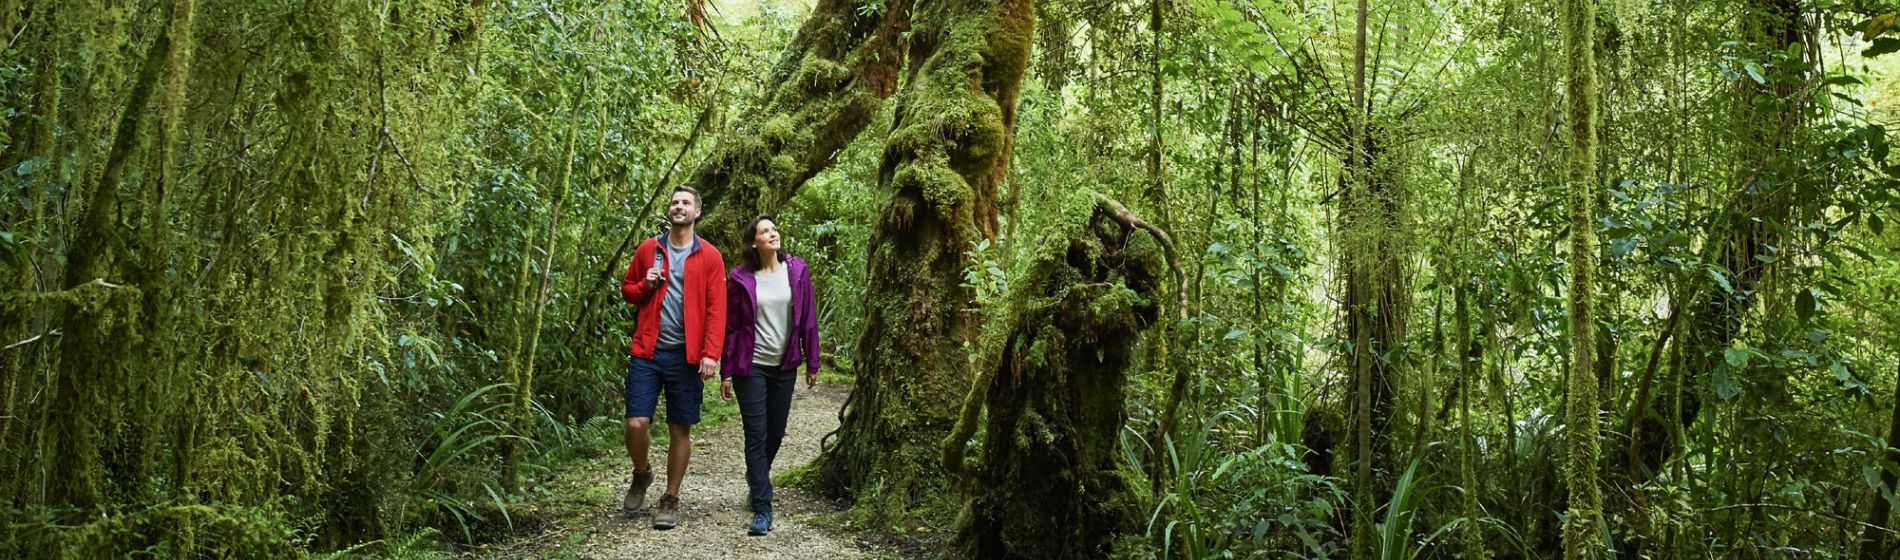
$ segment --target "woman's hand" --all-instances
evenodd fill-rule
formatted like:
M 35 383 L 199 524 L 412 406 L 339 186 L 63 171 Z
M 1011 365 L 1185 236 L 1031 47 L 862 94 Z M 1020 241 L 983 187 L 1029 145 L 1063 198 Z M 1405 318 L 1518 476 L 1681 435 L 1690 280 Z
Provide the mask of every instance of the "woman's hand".
M 733 400 L 733 387 L 731 379 L 726 379 L 722 381 L 720 388 L 720 393 L 722 400 L 729 402 Z
M 810 389 L 814 388 L 817 380 L 817 371 L 813 370 L 808 370 L 805 377 L 807 382 L 807 388 Z

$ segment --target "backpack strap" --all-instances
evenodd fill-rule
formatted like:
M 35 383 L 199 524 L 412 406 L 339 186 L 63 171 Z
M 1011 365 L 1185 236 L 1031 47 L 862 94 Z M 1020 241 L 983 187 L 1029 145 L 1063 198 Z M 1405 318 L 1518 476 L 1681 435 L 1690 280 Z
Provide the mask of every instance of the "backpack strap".
M 653 268 L 661 268 L 663 264 L 668 248 L 663 235 L 654 237 L 655 247 L 653 263 Z

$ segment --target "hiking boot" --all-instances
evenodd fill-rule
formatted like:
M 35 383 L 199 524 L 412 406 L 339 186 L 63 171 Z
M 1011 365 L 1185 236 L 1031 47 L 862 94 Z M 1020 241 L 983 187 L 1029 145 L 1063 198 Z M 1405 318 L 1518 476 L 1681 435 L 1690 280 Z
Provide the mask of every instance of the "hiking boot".
M 773 516 L 770 510 L 760 511 L 755 513 L 748 531 L 748 536 L 763 536 L 769 533 L 771 529 Z
M 657 510 L 654 516 L 653 529 L 663 530 L 674 529 L 677 525 L 677 512 L 679 505 L 679 500 L 676 495 L 666 494 L 659 500 Z
M 636 515 L 646 508 L 646 493 L 654 478 L 652 472 L 648 471 L 637 471 L 633 474 L 629 487 L 623 501 L 623 513 L 630 515 Z

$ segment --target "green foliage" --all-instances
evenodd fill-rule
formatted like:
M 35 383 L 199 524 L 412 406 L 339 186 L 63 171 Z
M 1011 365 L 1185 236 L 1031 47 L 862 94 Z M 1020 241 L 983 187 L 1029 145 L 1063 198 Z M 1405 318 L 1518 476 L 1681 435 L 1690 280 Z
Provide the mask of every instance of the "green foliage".
M 1146 494 L 1142 528 L 1116 545 L 1133 557 L 1342 556 L 1357 543 L 1392 557 L 1449 557 L 1477 548 L 1525 558 L 1559 554 L 1567 452 L 1569 397 L 1597 380 L 1604 539 L 1617 557 L 1851 557 L 1873 501 L 1885 500 L 1900 295 L 1892 139 L 1900 70 L 1892 2 L 1598 2 L 1598 145 L 1590 224 L 1571 224 L 1565 156 L 1572 147 L 1561 14 L 1551 5 L 1494 0 L 1367 3 L 1370 167 L 1350 171 L 1353 1 L 1037 2 L 1029 20 L 962 17 L 993 2 L 763 4 L 706 36 L 664 2 L 44 1 L 0 5 L 0 444 L 0 557 L 438 557 L 439 550 L 532 527 L 545 482 L 575 458 L 616 452 L 629 311 L 616 292 L 632 240 L 658 233 L 657 201 L 672 184 L 718 185 L 703 233 L 721 241 L 757 211 L 778 213 L 788 249 L 813 266 L 828 381 L 955 398 L 1000 340 L 970 337 L 982 316 L 1009 311 L 1008 295 L 1081 190 L 1132 202 L 1133 216 L 1167 217 L 1190 299 L 1174 336 L 1104 343 L 1136 357 L 1125 392 L 1124 481 Z M 1348 501 L 1340 486 L 1354 464 L 1353 359 L 1365 354 L 1389 379 L 1367 504 Z M 856 528 L 951 519 L 938 487 L 878 481 L 857 487 Z M 858 445 L 859 455 L 917 467 L 895 477 L 936 478 L 934 436 Z M 1375 352 L 1357 352 L 1348 282 L 1387 303 Z M 1178 435 L 1148 443 L 1180 371 L 1190 379 Z M 1471 349 L 1447 342 L 1450 292 L 1467 287 Z M 510 443 L 532 444 L 516 492 L 495 485 Z M 1572 315 L 1568 277 L 1593 273 L 1595 316 Z M 1347 542 L 1346 522 L 1358 507 L 1384 519 L 1369 544 Z M 1088 301 L 1103 316 L 1136 310 L 1145 302 L 1111 289 Z M 917 405 L 878 419 L 945 425 L 955 412 Z M 1444 547 L 1445 534 L 1476 525 L 1476 542 Z M 1602 342 L 1579 353 L 1566 342 L 1582 328 Z M 1149 8 L 1158 6 L 1166 35 L 1153 41 Z M 1568 361 L 1587 352 L 1596 371 L 1573 371 Z M 709 400 L 709 422 L 736 410 Z M 1135 235 L 1129 255 L 1155 251 Z
M 422 558 L 448 541 L 491 539 L 535 524 L 522 517 L 548 467 L 533 463 L 594 452 L 593 418 L 617 414 L 629 314 L 618 303 L 618 233 L 651 228 L 642 208 L 676 150 L 704 151 L 684 140 L 706 99 L 753 86 L 731 70 L 760 63 L 759 41 L 782 41 L 789 23 L 768 18 L 729 30 L 745 42 L 709 58 L 666 6 L 637 2 L 560 2 L 501 6 L 475 2 L 252 2 L 155 0 L 108 6 L 77 0 L 0 6 L 10 46 L 0 58 L 0 96 L 8 122 L 1 144 L 0 267 L 9 286 L 0 295 L 0 330 L 7 342 L 0 386 L 0 516 L 7 520 L 0 556 L 294 557 L 316 551 Z M 499 454 L 511 442 L 535 446 L 520 493 L 493 484 L 506 471 Z M 537 333 L 543 343 L 525 359 L 521 401 L 499 375 L 504 359 Z
M 1274 443 L 1237 451 L 1216 434 L 1222 423 L 1233 424 L 1240 418 L 1224 411 L 1200 426 L 1184 426 L 1182 439 L 1164 438 L 1160 451 L 1165 452 L 1172 477 L 1164 481 L 1153 501 L 1144 532 L 1162 557 L 1201 558 L 1244 557 L 1277 551 L 1297 551 L 1300 556 L 1320 558 L 1341 554 L 1338 529 L 1331 523 L 1348 497 L 1334 478 L 1308 473 L 1299 449 L 1292 444 Z M 1138 453 L 1135 447 L 1146 442 L 1125 431 L 1121 442 L 1130 459 Z

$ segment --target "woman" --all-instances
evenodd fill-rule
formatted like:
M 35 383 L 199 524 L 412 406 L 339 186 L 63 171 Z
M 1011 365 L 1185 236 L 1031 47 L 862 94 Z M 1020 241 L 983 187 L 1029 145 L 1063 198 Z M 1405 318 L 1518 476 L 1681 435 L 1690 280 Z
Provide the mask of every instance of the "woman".
M 769 533 L 772 523 L 773 489 L 770 478 L 771 467 L 784 436 L 799 362 L 803 361 L 808 389 L 815 385 L 820 359 L 814 292 L 809 271 L 803 259 L 786 255 L 781 249 L 781 238 L 772 215 L 763 215 L 750 222 L 740 238 L 744 244 L 742 263 L 728 273 L 726 338 L 721 363 L 721 397 L 729 401 L 737 394 L 744 428 L 746 467 L 750 506 L 754 514 L 748 533 L 756 537 Z

